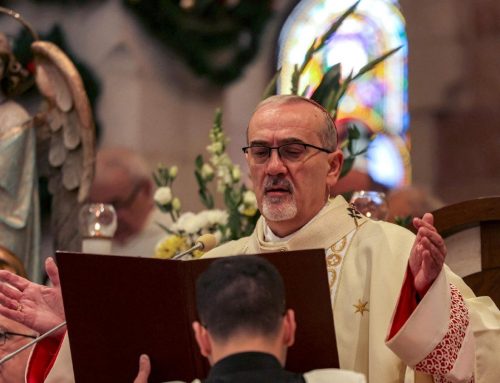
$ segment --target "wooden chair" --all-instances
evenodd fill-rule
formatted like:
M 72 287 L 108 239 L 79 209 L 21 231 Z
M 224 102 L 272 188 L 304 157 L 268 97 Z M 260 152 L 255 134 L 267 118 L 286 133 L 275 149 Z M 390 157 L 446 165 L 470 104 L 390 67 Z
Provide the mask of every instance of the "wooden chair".
M 444 239 L 448 248 L 448 253 L 446 262 L 454 272 L 461 276 L 477 295 L 487 295 L 491 297 L 498 307 L 500 307 L 500 196 L 494 196 L 470 200 L 443 207 L 433 212 L 435 222 L 435 226 Z

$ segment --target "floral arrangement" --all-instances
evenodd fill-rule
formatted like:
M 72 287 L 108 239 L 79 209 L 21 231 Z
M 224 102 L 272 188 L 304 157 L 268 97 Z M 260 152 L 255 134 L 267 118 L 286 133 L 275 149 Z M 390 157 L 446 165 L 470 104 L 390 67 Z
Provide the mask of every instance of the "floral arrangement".
M 168 227 L 161 225 L 168 234 L 166 238 L 158 243 L 155 250 L 155 256 L 159 258 L 169 258 L 193 246 L 199 236 L 208 233 L 214 234 L 220 243 L 250 235 L 259 216 L 255 194 L 241 181 L 241 171 L 238 165 L 233 164 L 226 152 L 226 148 L 229 141 L 221 128 L 222 113 L 219 108 L 215 113 L 214 122 L 209 134 L 210 144 L 206 147 L 210 157 L 207 162 L 200 154 L 195 161 L 195 175 L 198 185 L 200 198 L 207 210 L 197 213 L 181 213 L 181 201 L 172 194 L 172 185 L 177 173 L 177 167 L 160 165 L 154 173 L 154 180 L 158 187 L 154 199 L 161 211 L 170 214 L 173 224 Z M 340 100 L 346 92 L 350 83 L 358 78 L 397 51 L 399 47 L 387 52 L 369 62 L 355 74 L 351 73 L 341 82 L 340 64 L 332 66 L 325 74 L 321 82 L 309 97 L 324 106 L 335 120 Z M 301 66 L 296 66 L 292 77 L 291 94 L 298 94 L 301 76 L 315 53 L 321 50 L 329 39 L 333 36 L 344 20 L 354 12 L 359 1 L 348 9 L 334 22 L 326 33 L 313 41 Z M 355 126 L 348 128 L 348 138 L 339 146 L 344 150 L 345 156 L 341 177 L 346 175 L 352 167 L 355 157 L 365 152 L 367 148 L 357 150 L 354 143 L 361 135 Z M 222 194 L 225 206 L 224 210 L 214 209 L 214 198 L 208 186 L 213 180 L 217 182 L 217 192 Z M 280 75 L 279 69 L 263 93 L 263 99 L 276 93 L 276 84 Z M 203 253 L 195 251 L 192 256 L 199 257 Z
M 202 202 L 207 209 L 196 214 L 191 212 L 181 213 L 181 203 L 178 197 L 173 195 L 172 186 L 177 174 L 177 166 L 167 167 L 160 164 L 153 175 L 157 188 L 153 199 L 160 210 L 170 215 L 173 223 L 168 227 L 160 224 L 168 234 L 166 238 L 158 243 L 155 249 L 155 256 L 159 258 L 170 258 L 176 254 L 191 248 L 200 235 L 210 233 L 215 235 L 219 243 L 249 235 L 252 231 L 259 216 L 255 194 L 242 182 L 240 167 L 232 162 L 226 151 L 229 140 L 223 132 L 221 123 L 222 114 L 219 108 L 215 114 L 213 126 L 209 133 L 210 143 L 206 148 L 210 156 L 207 162 L 200 154 L 195 161 L 195 175 L 199 189 L 199 195 Z M 226 210 L 214 209 L 214 197 L 208 185 L 215 180 L 217 184 L 217 192 L 223 194 Z M 202 252 L 197 250 L 193 254 L 194 258 L 201 256 Z

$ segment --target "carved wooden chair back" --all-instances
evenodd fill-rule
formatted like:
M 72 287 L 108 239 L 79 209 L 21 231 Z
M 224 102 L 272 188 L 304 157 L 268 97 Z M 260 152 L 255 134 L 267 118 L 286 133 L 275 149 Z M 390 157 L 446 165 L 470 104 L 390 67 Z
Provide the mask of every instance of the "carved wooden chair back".
M 446 206 L 433 212 L 435 222 L 435 226 L 444 239 L 448 248 L 447 263 L 454 272 L 461 276 L 477 295 L 489 295 L 498 307 L 500 307 L 500 196 L 493 196 L 474 199 Z

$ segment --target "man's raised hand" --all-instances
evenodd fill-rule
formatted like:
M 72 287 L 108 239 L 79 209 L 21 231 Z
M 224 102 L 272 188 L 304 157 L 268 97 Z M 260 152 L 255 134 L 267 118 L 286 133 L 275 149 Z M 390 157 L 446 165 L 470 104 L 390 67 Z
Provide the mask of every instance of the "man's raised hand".
M 4 270 L 0 270 L 0 313 L 8 318 L 21 323 L 39 333 L 44 333 L 64 321 L 65 317 L 58 271 L 56 264 L 52 258 L 48 258 L 45 263 L 46 270 L 53 286 L 49 287 L 33 283 L 26 279 Z
M 421 299 L 442 270 L 447 251 L 444 241 L 433 225 L 434 221 L 432 214 L 426 212 L 422 219 L 414 217 L 413 224 L 417 230 L 417 235 L 410 254 L 409 265 L 414 278 L 414 285 Z

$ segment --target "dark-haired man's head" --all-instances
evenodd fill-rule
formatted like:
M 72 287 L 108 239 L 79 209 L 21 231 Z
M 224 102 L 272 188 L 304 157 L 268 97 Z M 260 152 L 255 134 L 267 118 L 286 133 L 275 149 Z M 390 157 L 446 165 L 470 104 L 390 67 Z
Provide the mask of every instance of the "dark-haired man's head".
M 221 358 L 237 352 L 256 351 L 271 353 L 284 363 L 286 356 L 286 348 L 294 343 L 295 325 L 293 310 L 286 310 L 283 281 L 278 271 L 265 259 L 255 256 L 235 256 L 214 261 L 208 269 L 198 279 L 196 287 L 197 310 L 201 323 L 195 321 L 193 328 L 202 354 L 207 357 L 212 364 Z

